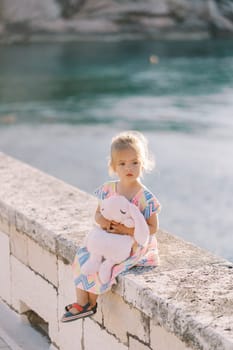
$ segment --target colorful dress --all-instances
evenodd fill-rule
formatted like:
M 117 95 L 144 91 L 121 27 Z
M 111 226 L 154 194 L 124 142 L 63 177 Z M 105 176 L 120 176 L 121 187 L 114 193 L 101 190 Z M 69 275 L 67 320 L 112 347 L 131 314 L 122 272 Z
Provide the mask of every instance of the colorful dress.
M 80 268 L 87 260 L 89 257 L 89 253 L 84 245 L 77 250 L 73 264 L 74 280 L 75 286 L 80 289 L 96 294 L 101 294 L 111 289 L 111 286 L 116 282 L 116 278 L 119 274 L 128 270 L 134 266 L 154 266 L 158 265 L 159 260 L 157 246 L 157 241 L 154 233 L 150 238 L 149 243 L 146 247 L 136 246 L 132 251 L 130 257 L 121 263 L 113 267 L 111 280 L 107 284 L 102 284 L 99 279 L 98 273 L 87 275 L 82 274 Z M 160 210 L 160 204 L 156 197 L 145 187 L 143 186 L 131 200 L 130 202 L 137 206 L 147 220 L 153 213 L 158 213 Z M 110 181 L 105 183 L 96 190 L 95 193 L 100 202 L 106 198 L 117 195 L 117 181 Z

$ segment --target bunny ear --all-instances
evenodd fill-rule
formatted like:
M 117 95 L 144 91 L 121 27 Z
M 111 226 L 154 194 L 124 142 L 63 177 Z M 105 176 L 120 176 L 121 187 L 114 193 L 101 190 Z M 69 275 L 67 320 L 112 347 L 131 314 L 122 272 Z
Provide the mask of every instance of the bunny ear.
M 129 209 L 130 213 L 131 216 L 134 221 L 135 226 L 134 235 L 136 241 L 141 245 L 146 245 L 148 241 L 149 237 L 149 228 L 146 221 L 144 217 L 138 208 L 134 204 L 130 203 Z

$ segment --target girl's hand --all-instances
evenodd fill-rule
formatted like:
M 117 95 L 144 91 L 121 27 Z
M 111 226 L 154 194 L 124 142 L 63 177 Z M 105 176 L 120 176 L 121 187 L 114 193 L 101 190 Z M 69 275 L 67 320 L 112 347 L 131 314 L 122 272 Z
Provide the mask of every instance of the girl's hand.
M 110 228 L 109 232 L 118 234 L 122 234 L 123 232 L 123 227 L 125 226 L 117 222 L 113 221 L 111 221 Z
M 107 232 L 111 232 L 111 223 L 112 223 L 111 221 L 106 219 L 103 217 L 102 218 L 102 219 L 100 223 L 100 227 L 104 230 L 109 231 Z
M 112 233 L 125 235 L 129 235 L 133 236 L 134 232 L 134 228 L 131 228 L 127 227 L 124 225 L 120 223 L 113 221 L 111 221 L 110 230 L 109 232 Z

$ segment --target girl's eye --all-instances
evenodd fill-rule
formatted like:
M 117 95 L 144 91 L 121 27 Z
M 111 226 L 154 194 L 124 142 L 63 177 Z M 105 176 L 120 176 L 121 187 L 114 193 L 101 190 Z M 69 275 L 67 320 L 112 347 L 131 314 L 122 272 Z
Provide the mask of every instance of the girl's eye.
M 138 163 L 138 161 L 133 162 L 134 165 L 137 165 Z
M 124 166 L 126 164 L 124 163 L 120 163 L 121 166 Z

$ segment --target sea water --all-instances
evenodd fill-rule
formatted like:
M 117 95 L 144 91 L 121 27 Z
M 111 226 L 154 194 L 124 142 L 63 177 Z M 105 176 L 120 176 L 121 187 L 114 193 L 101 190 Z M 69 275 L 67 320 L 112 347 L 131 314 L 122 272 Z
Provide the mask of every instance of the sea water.
M 231 231 L 233 227 L 233 164 L 232 160 L 233 146 L 233 46 L 230 41 L 159 42 L 153 41 L 126 41 L 122 42 L 88 42 L 18 45 L 0 47 L 0 150 L 37 167 L 61 179 L 90 193 L 100 184 L 108 179 L 107 160 L 111 138 L 117 132 L 128 129 L 141 130 L 148 138 L 151 150 L 156 160 L 156 167 L 153 173 L 145 175 L 143 181 L 155 194 L 161 202 L 160 226 L 174 234 L 233 261 L 233 237 Z

